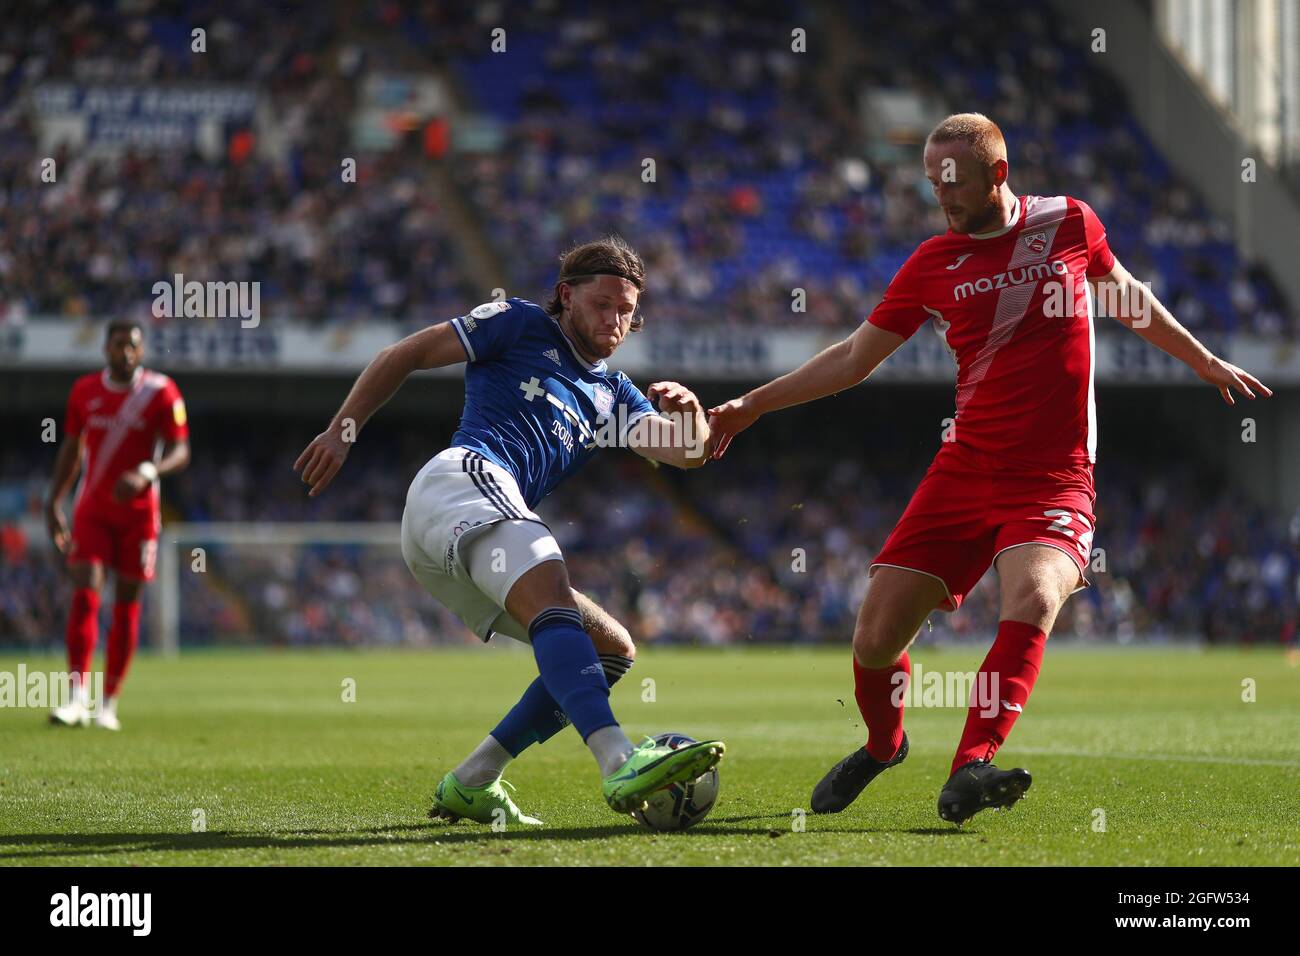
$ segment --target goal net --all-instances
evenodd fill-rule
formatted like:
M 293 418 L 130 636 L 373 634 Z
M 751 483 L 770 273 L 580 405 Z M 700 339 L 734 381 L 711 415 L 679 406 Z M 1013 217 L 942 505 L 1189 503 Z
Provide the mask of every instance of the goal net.
M 164 527 L 159 542 L 153 640 L 163 652 L 175 654 L 183 648 L 261 645 L 293 646 L 421 646 L 478 643 L 469 630 L 417 585 L 401 556 L 399 523 L 229 523 L 173 524 Z

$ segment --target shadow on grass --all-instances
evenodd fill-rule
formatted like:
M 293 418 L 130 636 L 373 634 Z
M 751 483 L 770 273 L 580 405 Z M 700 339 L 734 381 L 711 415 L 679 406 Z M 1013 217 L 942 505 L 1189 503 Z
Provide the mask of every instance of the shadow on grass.
M 816 825 L 805 832 L 827 833 L 880 834 L 884 833 L 907 834 L 925 836 L 939 836 L 972 835 L 975 831 L 962 829 L 954 826 L 944 827 L 919 827 L 906 829 L 890 826 L 823 827 Z M 765 830 L 736 830 L 732 829 L 716 831 L 718 833 L 764 833 L 789 832 L 790 814 L 782 814 L 739 816 L 717 818 L 711 817 L 692 830 L 693 833 L 707 832 L 711 825 L 760 821 L 772 821 L 775 825 Z
M 485 827 L 429 822 L 359 830 L 296 829 L 281 831 L 212 831 L 197 833 L 157 832 L 64 834 L 54 833 L 0 835 L 0 860 L 26 860 L 97 854 L 131 854 L 157 852 L 187 853 L 255 849 L 298 849 L 448 845 L 488 845 L 517 842 L 575 841 L 632 837 L 644 839 L 647 831 L 630 824 L 577 828 L 518 829 L 495 832 Z M 712 835 L 735 835 L 747 832 L 766 834 L 766 830 L 726 830 Z
M 194 833 L 175 832 L 63 833 L 9 834 L 0 836 L 0 860 L 21 860 L 97 854 L 116 854 L 154 852 L 191 852 L 267 848 L 293 848 L 397 845 L 426 842 L 428 832 L 437 826 L 432 823 L 367 829 L 363 831 L 337 831 L 302 829 L 269 832 L 213 831 Z M 384 836 L 383 833 L 418 831 L 404 836 Z
M 647 830 L 627 824 L 586 827 L 513 829 L 499 832 L 483 827 L 429 821 L 360 830 L 297 829 L 277 831 L 213 831 L 197 833 L 158 832 L 61 834 L 57 833 L 13 834 L 0 836 L 0 860 L 16 861 L 92 854 L 187 853 L 258 849 L 300 849 L 446 845 L 483 846 L 624 838 L 647 839 Z M 779 814 L 768 816 L 733 817 L 709 820 L 681 835 L 690 838 L 750 836 L 783 837 L 789 829 L 767 826 L 736 827 L 727 824 L 772 820 L 788 826 L 788 815 Z M 850 834 L 891 832 L 938 836 L 969 835 L 973 832 L 954 829 L 838 828 L 817 828 L 812 832 Z M 674 837 L 674 833 L 659 833 L 652 836 Z

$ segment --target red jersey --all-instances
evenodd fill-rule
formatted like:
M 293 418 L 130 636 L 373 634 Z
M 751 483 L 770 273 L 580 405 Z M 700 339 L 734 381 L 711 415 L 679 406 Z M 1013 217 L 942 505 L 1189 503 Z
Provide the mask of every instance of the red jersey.
M 958 368 L 954 441 L 1009 463 L 1033 467 L 1075 465 L 1095 462 L 1096 428 L 1093 315 L 1086 279 L 1107 275 L 1115 264 L 1102 224 L 1087 204 L 1071 197 L 1019 196 L 1010 223 L 994 232 L 975 234 L 946 233 L 923 242 L 898 271 L 869 319 L 874 325 L 909 338 L 928 319 L 954 356 Z
M 146 491 L 124 502 L 114 500 L 113 489 L 123 472 L 135 469 L 141 462 L 154 461 L 159 442 L 174 442 L 188 437 L 186 409 L 176 384 L 163 374 L 139 368 L 130 384 L 113 382 L 107 370 L 84 375 L 75 382 L 69 397 L 65 422 L 65 434 L 69 439 L 84 434 L 82 474 L 73 510 L 91 508 L 100 513 L 146 512 L 158 515 L 159 497 L 157 482 L 151 483 Z

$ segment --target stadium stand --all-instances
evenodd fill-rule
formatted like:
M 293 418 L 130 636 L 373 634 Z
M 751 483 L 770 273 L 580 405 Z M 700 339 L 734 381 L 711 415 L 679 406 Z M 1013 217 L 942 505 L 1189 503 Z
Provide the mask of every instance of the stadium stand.
M 260 279 L 267 316 L 333 323 L 393 316 L 417 322 L 445 318 L 488 296 L 471 278 L 463 236 L 448 228 L 432 158 L 412 136 L 393 152 L 361 155 L 358 173 L 367 190 L 340 181 L 336 157 L 349 155 L 350 111 L 358 72 L 376 61 L 443 65 L 468 114 L 486 115 L 505 129 L 501 150 L 457 154 L 450 170 L 515 290 L 533 298 L 551 283 L 556 252 L 580 237 L 615 229 L 635 238 L 650 267 L 659 322 L 789 324 L 791 288 L 806 288 L 809 306 L 798 322 L 840 328 L 860 322 L 912 247 L 941 228 L 913 149 L 897 160 L 872 155 L 879 132 L 829 103 L 825 90 L 907 84 L 954 108 L 983 109 L 1002 119 L 1012 153 L 1012 181 L 1018 191 L 1085 196 L 1108 225 L 1115 250 L 1193 329 L 1293 338 L 1295 313 L 1265 272 L 1238 257 L 1225 227 L 1173 172 L 1125 110 L 1122 93 L 1063 39 L 1060 24 L 1045 11 L 1026 10 L 1003 35 L 969 4 L 945 0 L 934 18 L 902 15 L 899 2 L 866 5 L 844 15 L 854 56 L 831 77 L 797 67 L 788 31 L 814 14 L 748 2 L 717 10 L 673 2 L 649 20 L 633 9 L 577 4 L 557 20 L 543 3 L 512 5 L 508 70 L 481 41 L 489 27 L 471 7 L 392 3 L 364 13 L 333 4 L 287 31 L 278 25 L 270 49 L 240 43 L 270 16 L 256 4 L 182 4 L 189 16 L 142 16 L 124 31 L 93 4 L 36 34 L 6 34 L 0 84 L 8 93 L 0 158 L 0 226 L 17 241 L 0 259 L 0 322 L 40 315 L 148 314 L 147 280 L 160 275 Z M 28 92 L 71 68 L 73 49 L 79 79 L 253 83 L 284 122 L 273 145 L 241 129 L 219 161 L 184 153 L 93 158 L 59 155 L 63 185 L 50 191 L 30 182 L 36 143 Z M 208 14 L 215 20 L 210 58 L 188 57 L 186 23 Z M 963 36 L 934 71 L 916 68 L 943 44 L 938 33 Z M 644 158 L 657 160 L 653 185 L 640 179 Z M 371 41 L 379 24 L 396 31 Z M 999 48 L 995 67 L 983 54 Z
M 630 454 L 616 453 L 597 461 L 539 509 L 565 550 L 575 583 L 624 620 L 639 640 L 712 644 L 773 641 L 845 642 L 866 584 L 865 572 L 926 466 L 922 450 L 891 450 L 888 427 L 861 428 L 861 452 L 833 461 L 798 453 L 819 430 L 815 416 L 806 416 L 793 429 L 736 446 L 724 461 L 688 475 L 657 472 Z M 1091 575 L 1094 586 L 1066 605 L 1057 632 L 1086 641 L 1144 638 L 1276 643 L 1294 641 L 1300 598 L 1300 513 L 1283 522 L 1187 458 L 1164 462 L 1156 479 L 1139 450 L 1117 450 L 1100 465 L 1097 545 L 1105 549 L 1105 570 Z M 470 640 L 461 625 L 411 582 L 399 554 L 351 546 L 317 546 L 258 553 L 210 548 L 208 574 L 182 576 L 187 644 L 222 643 L 255 633 L 274 643 L 421 644 Z M 268 434 L 247 421 L 197 421 L 195 434 L 205 450 L 167 493 L 170 515 L 186 521 L 399 521 L 406 485 L 429 452 L 410 427 L 373 429 L 333 489 L 318 499 L 306 500 L 290 467 L 297 448 L 312 436 L 303 425 Z M 37 518 L 50 462 L 9 458 L 0 477 L 8 511 L 1 516 L 0 631 L 21 643 L 46 643 L 61 632 L 60 574 L 49 550 L 23 538 L 13 508 Z M 932 615 L 934 638 L 983 641 L 997 620 L 996 589 L 991 573 L 955 615 Z M 589 507 L 591 501 L 608 499 L 610 487 L 618 489 L 618 504 L 608 518 Z M 844 439 L 823 424 L 828 448 Z M 803 571 L 791 557 L 796 547 L 804 551 Z

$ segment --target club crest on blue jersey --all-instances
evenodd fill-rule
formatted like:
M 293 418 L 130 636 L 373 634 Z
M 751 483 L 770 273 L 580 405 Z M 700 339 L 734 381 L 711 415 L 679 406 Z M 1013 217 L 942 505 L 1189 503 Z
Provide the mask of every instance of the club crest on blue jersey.
M 467 354 L 465 409 L 451 444 L 473 450 L 511 472 L 531 509 L 563 479 L 586 463 L 601 447 L 623 447 L 634 423 L 655 412 L 647 398 L 623 373 L 610 371 L 604 361 L 585 362 L 558 322 L 536 304 L 519 298 L 483 304 L 450 322 Z

